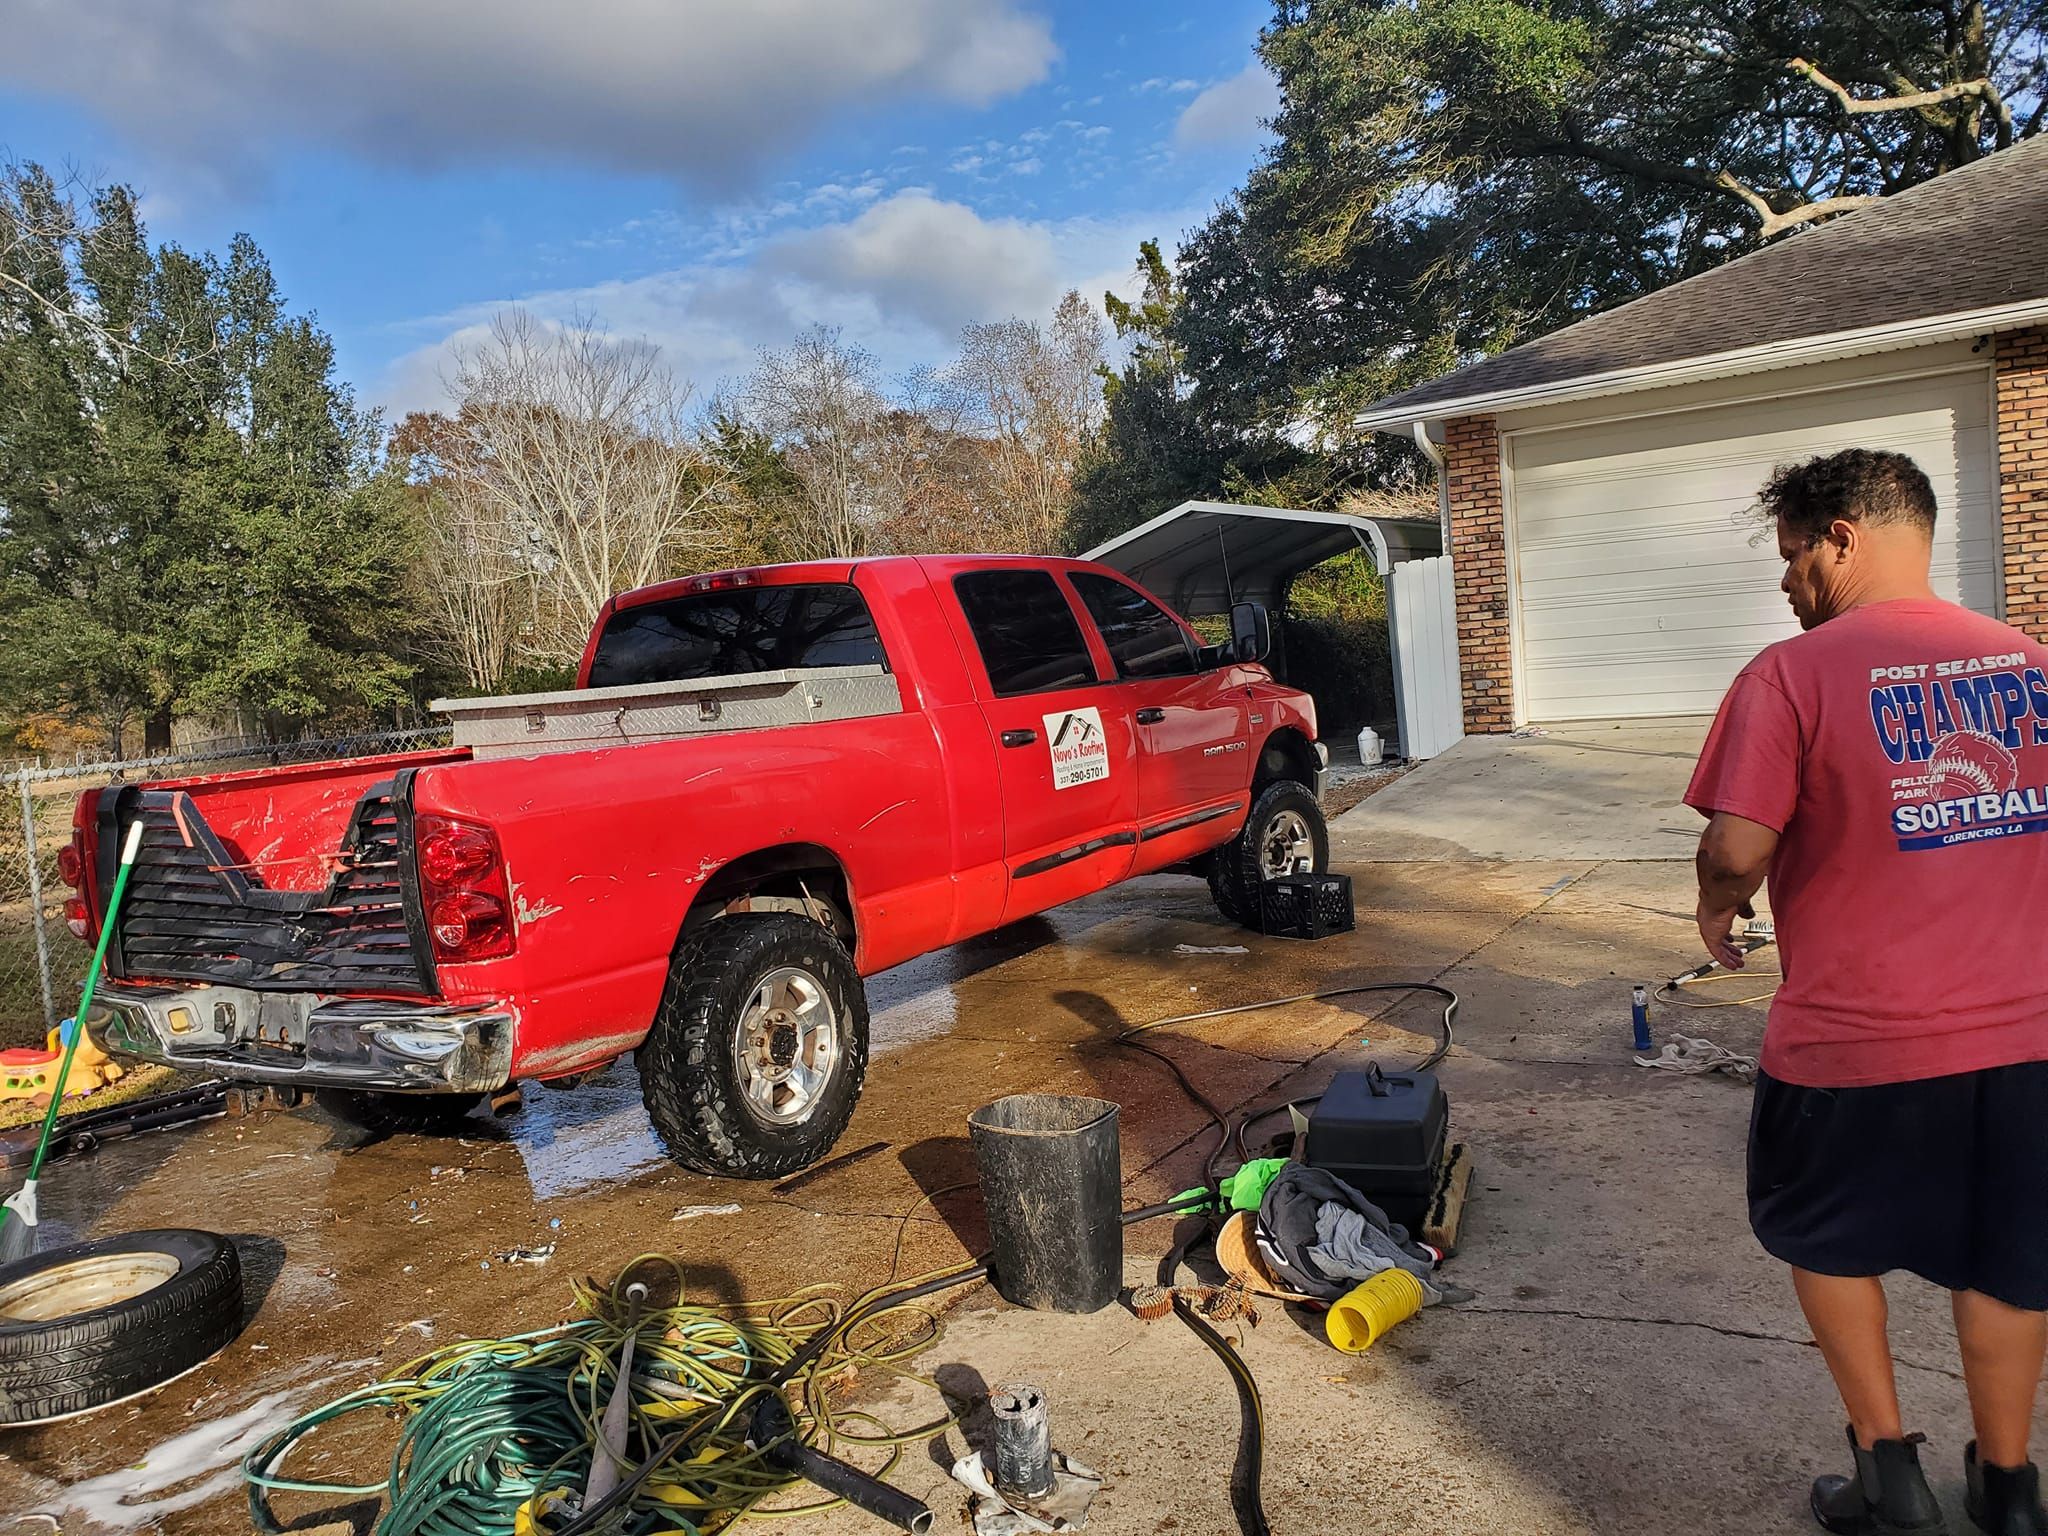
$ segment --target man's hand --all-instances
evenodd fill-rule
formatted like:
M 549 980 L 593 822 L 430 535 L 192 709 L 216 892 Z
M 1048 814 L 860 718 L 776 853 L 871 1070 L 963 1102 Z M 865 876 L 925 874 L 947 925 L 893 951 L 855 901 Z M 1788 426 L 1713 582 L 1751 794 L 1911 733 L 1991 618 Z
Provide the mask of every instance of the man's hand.
M 1722 966 L 1731 970 L 1739 970 L 1745 965 L 1746 953 L 1732 942 L 1732 929 L 1735 918 L 1746 914 L 1734 907 L 1718 908 L 1711 906 L 1703 896 L 1697 906 L 1696 917 L 1699 931 L 1709 955 Z
M 1715 812 L 1702 836 L 1695 862 L 1700 892 L 1696 915 L 1699 931 L 1711 958 L 1733 971 L 1744 965 L 1745 953 L 1732 942 L 1733 919 L 1754 914 L 1749 901 L 1764 881 L 1780 834 L 1775 829 L 1726 812 Z

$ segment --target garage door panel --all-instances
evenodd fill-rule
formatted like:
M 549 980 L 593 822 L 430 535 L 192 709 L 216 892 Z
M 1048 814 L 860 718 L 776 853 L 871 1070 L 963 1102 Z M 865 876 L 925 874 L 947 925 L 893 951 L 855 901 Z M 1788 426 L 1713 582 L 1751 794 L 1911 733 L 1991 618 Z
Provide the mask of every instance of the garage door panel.
M 1760 530 L 1753 511 L 1758 488 L 1776 465 L 1853 445 L 1907 452 L 1928 473 L 1940 507 L 1932 572 L 1935 589 L 1984 612 L 1997 608 L 1999 572 L 1987 377 L 1974 371 L 1508 438 L 1523 716 L 1536 719 L 1599 718 L 1711 711 L 1737 670 L 1763 646 L 1797 631 L 1777 584 L 1783 571 L 1772 539 Z

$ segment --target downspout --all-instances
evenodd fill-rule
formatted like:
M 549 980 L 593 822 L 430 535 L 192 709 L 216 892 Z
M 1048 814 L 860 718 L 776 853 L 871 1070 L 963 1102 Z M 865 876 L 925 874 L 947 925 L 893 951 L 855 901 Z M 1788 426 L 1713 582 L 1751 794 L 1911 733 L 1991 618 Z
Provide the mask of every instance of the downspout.
M 1438 510 L 1442 550 L 1447 554 L 1451 553 L 1450 509 L 1448 481 L 1441 444 L 1430 436 L 1430 422 L 1418 420 L 1411 424 L 1414 441 L 1436 470 Z

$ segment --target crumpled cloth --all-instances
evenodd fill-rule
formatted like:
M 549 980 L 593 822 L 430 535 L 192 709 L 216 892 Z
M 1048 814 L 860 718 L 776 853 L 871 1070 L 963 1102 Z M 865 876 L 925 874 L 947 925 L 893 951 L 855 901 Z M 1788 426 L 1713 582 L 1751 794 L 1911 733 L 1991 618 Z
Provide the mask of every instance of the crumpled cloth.
M 1338 1300 L 1364 1278 L 1396 1263 L 1423 1282 L 1426 1294 L 1437 1291 L 1431 1280 L 1437 1255 L 1411 1239 L 1404 1226 L 1392 1221 L 1381 1208 L 1330 1172 L 1291 1163 L 1272 1181 L 1260 1207 L 1255 1233 L 1261 1254 L 1288 1287 L 1307 1296 Z M 1325 1207 L 1337 1207 L 1325 1222 Z

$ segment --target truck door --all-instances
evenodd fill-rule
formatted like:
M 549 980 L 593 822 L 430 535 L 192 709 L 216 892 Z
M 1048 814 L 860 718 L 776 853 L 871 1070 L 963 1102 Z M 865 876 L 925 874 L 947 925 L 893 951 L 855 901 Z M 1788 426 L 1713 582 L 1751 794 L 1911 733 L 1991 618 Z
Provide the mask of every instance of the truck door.
M 1067 574 L 1100 634 L 1116 670 L 1118 711 L 1130 718 L 1138 750 L 1137 870 L 1155 869 L 1184 859 L 1218 842 L 1223 824 L 1234 825 L 1244 812 L 1254 764 L 1247 732 L 1248 702 L 1244 688 L 1230 685 L 1228 670 L 1201 670 L 1197 643 L 1184 626 L 1142 590 L 1110 574 L 1075 569 Z
M 1007 922 L 1108 887 L 1132 870 L 1138 786 L 1132 721 L 1117 708 L 1116 688 L 1100 681 L 1079 620 L 1059 582 L 1045 569 L 1016 565 L 960 572 L 951 582 L 979 663 L 976 687 L 997 750 L 1000 814 L 1010 881 L 1002 919 Z

